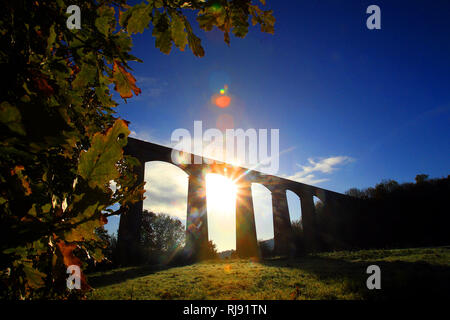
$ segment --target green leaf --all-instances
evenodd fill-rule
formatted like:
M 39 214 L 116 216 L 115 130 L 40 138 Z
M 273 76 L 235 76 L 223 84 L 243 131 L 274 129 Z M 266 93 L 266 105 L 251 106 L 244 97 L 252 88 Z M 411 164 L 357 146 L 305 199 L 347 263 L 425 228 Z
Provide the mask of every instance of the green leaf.
M 199 57 L 203 57 L 205 53 L 203 48 L 201 44 L 201 40 L 194 34 L 191 26 L 185 16 L 184 18 L 184 22 L 188 37 L 188 43 L 190 48 L 195 56 Z
M 254 5 L 249 5 L 249 11 L 252 16 L 252 24 L 255 25 L 258 23 L 261 25 L 261 31 L 267 33 L 274 34 L 274 27 L 276 20 L 274 16 L 273 15 L 273 11 L 271 10 L 264 11 L 259 8 L 258 6 Z
M 32 267 L 32 263 L 31 262 L 27 262 L 23 264 L 23 270 L 25 274 L 28 281 L 28 285 L 32 288 L 35 289 L 42 287 L 44 284 L 43 278 L 45 277 L 45 274 L 39 271 Z
M 117 162 L 122 158 L 123 151 L 122 148 L 127 144 L 127 137 L 130 132 L 125 121 L 118 119 L 110 129 L 104 134 L 100 133 L 96 133 L 92 139 L 91 146 L 88 151 L 81 153 L 80 160 L 78 167 L 78 173 L 82 178 L 86 180 L 91 188 L 98 187 L 105 189 L 105 184 L 114 179 L 120 176 L 120 174 L 116 167 Z
M 65 241 L 70 242 L 76 242 L 94 240 L 99 240 L 98 236 L 94 232 L 96 228 L 101 227 L 103 224 L 99 218 L 97 219 L 93 219 L 80 224 L 73 228 L 64 234 Z M 95 212 L 97 209 L 97 205 L 92 205 L 89 211 Z
M 128 34 L 124 32 L 117 33 L 119 34 L 114 35 L 115 44 L 117 45 L 118 50 L 125 51 L 131 51 L 132 47 L 132 40 L 129 34 Z
M 56 39 L 55 24 L 53 24 L 50 28 L 49 35 L 47 41 L 47 53 L 50 53 L 50 49 L 53 47 L 53 43 L 54 45 Z
M 94 249 L 94 250 L 90 252 L 90 254 L 95 261 L 99 262 L 104 258 L 103 251 L 99 248 L 98 248 Z
M 272 34 L 274 34 L 275 28 L 274 30 L 274 25 L 276 20 L 274 16 L 273 15 L 273 11 L 271 10 L 267 11 L 264 11 L 264 14 L 262 18 L 263 19 L 263 23 L 261 25 L 261 31 L 264 32 Z
M 199 15 L 196 19 L 199 24 L 199 27 L 204 30 L 207 31 L 211 31 L 216 23 L 216 18 L 214 15 L 210 14 L 206 13 L 208 14 Z
M 101 102 L 104 107 L 115 107 L 117 104 L 112 100 L 112 96 L 109 92 L 109 91 L 108 87 L 104 86 L 100 86 L 95 88 L 95 92 L 99 101 Z
M 80 70 L 72 84 L 73 89 L 80 89 L 94 83 L 95 80 L 97 75 L 97 66 L 89 63 L 83 63 Z
M 137 33 L 143 33 L 144 29 L 148 27 L 151 19 L 152 5 L 142 3 L 134 6 L 125 13 L 122 19 L 122 26 L 126 22 L 127 31 L 132 34 Z
M 164 5 L 164 4 L 163 0 L 150 0 L 149 2 L 153 3 L 154 7 L 158 9 L 163 7 Z
M 0 104 L 0 122 L 5 125 L 12 131 L 21 135 L 25 135 L 26 134 L 23 126 L 21 120 L 21 115 L 17 107 L 13 106 L 7 102 L 5 101 Z
M 248 32 L 249 23 L 248 22 L 248 15 L 245 11 L 240 8 L 236 8 L 232 10 L 231 17 L 233 27 L 233 31 L 232 31 L 235 36 L 241 38 L 245 37 Z
M 178 14 L 177 14 L 172 15 L 171 27 L 170 25 L 172 39 L 177 47 L 183 52 L 188 42 L 187 39 L 187 35 L 186 35 L 184 22 L 182 17 L 178 16 Z
M 95 26 L 105 37 L 109 37 L 110 33 L 114 28 L 115 24 L 115 11 L 113 7 L 110 7 L 105 5 L 98 8 L 97 11 L 99 15 L 99 16 L 95 21 Z
M 152 34 L 155 38 L 155 46 L 160 49 L 160 51 L 166 54 L 169 54 L 171 50 L 172 44 L 171 30 L 170 29 L 169 20 L 166 13 L 160 13 L 159 11 L 155 11 L 155 14 L 153 22 L 154 26 Z

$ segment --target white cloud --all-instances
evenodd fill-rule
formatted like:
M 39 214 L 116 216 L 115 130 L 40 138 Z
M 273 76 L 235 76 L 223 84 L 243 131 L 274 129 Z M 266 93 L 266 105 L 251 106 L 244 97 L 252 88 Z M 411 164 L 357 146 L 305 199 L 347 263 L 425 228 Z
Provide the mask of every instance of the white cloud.
M 291 180 L 308 184 L 318 184 L 329 180 L 329 178 L 319 177 L 315 176 L 318 174 L 330 174 L 339 169 L 336 166 L 345 165 L 355 160 L 351 157 L 345 156 L 334 156 L 336 157 L 323 158 L 315 161 L 312 157 L 308 159 L 309 165 L 302 165 L 296 164 L 303 170 L 296 172 L 290 176 L 284 175 L 283 177 Z
M 145 174 L 145 179 L 146 183 L 145 187 L 146 191 L 144 203 L 144 209 L 146 209 L 158 213 L 165 213 L 178 218 L 183 222 L 186 220 L 187 206 L 188 176 L 179 168 L 171 164 L 162 162 L 151 162 L 146 163 Z

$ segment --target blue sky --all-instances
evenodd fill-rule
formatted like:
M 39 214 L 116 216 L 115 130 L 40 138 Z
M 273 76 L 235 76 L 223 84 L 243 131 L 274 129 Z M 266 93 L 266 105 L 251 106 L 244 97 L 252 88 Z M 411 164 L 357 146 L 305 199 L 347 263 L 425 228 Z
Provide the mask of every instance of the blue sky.
M 132 64 L 137 83 L 142 89 L 142 95 L 129 99 L 127 104 L 121 103 L 117 110 L 120 117 L 131 121 L 130 128 L 135 136 L 153 142 L 165 144 L 170 141 L 172 131 L 178 128 L 193 130 L 194 120 L 202 120 L 204 128 L 214 128 L 219 116 L 225 114 L 233 119 L 235 128 L 280 129 L 280 150 L 293 149 L 281 156 L 279 175 L 295 178 L 338 192 L 344 192 L 352 187 L 365 188 L 389 178 L 402 182 L 413 181 L 416 174 L 425 173 L 435 178 L 449 175 L 450 135 L 450 2 L 444 0 L 426 1 L 275 1 L 271 0 L 266 5 L 273 10 L 277 20 L 274 35 L 263 34 L 254 26 L 245 39 L 232 38 L 230 48 L 224 43 L 222 34 L 218 31 L 206 33 L 196 29 L 207 52 L 204 58 L 196 58 L 188 49 L 182 53 L 175 47 L 169 56 L 159 52 L 149 31 L 135 36 L 133 53 L 145 62 Z M 366 7 L 376 3 L 381 9 L 381 30 L 367 30 L 366 25 Z M 210 100 L 226 83 L 229 87 L 229 93 L 232 98 L 229 108 L 220 109 L 211 104 Z M 111 230 L 118 227 L 114 218 L 110 225 Z M 268 225 L 266 233 L 271 233 Z

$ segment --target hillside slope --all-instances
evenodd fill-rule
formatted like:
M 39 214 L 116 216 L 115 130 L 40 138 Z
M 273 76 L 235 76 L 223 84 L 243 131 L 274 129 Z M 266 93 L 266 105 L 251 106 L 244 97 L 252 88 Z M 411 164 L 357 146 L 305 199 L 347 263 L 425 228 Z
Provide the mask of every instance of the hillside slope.
M 347 251 L 317 254 L 298 259 L 276 259 L 257 262 L 249 260 L 229 260 L 209 261 L 188 266 L 165 269 L 157 269 L 150 267 L 123 268 L 90 275 L 89 282 L 95 289 L 89 295 L 89 299 L 300 299 L 402 299 L 412 298 L 431 299 L 442 299 L 447 298 L 450 287 L 450 247 L 420 248 L 415 249 Z M 365 271 L 370 264 L 377 264 L 381 270 L 381 290 L 367 290 L 366 281 L 369 276 Z

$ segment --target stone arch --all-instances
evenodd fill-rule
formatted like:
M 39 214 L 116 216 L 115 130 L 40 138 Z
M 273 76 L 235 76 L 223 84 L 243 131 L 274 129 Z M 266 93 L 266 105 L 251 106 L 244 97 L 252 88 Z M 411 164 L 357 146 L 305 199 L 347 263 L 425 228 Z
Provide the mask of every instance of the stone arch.
M 301 199 L 299 195 L 298 195 L 294 192 L 288 189 L 287 191 L 286 189 L 286 198 L 287 198 L 289 214 L 291 223 L 294 221 L 298 221 L 301 220 L 302 214 L 301 203 Z
M 145 192 L 144 209 L 147 208 L 156 213 L 165 213 L 178 218 L 186 225 L 187 200 L 188 192 L 188 180 L 189 176 L 185 170 L 174 164 L 169 162 L 157 160 L 145 162 L 145 166 L 144 177 L 146 194 Z
M 314 204 L 318 203 L 319 201 L 323 203 L 324 204 L 326 203 L 329 197 L 327 193 L 324 190 L 318 189 L 313 193 L 313 198 Z
M 273 218 L 272 195 L 270 189 L 263 184 L 259 183 L 252 183 L 252 193 L 254 212 L 256 228 L 257 240 L 266 240 L 274 238 Z

